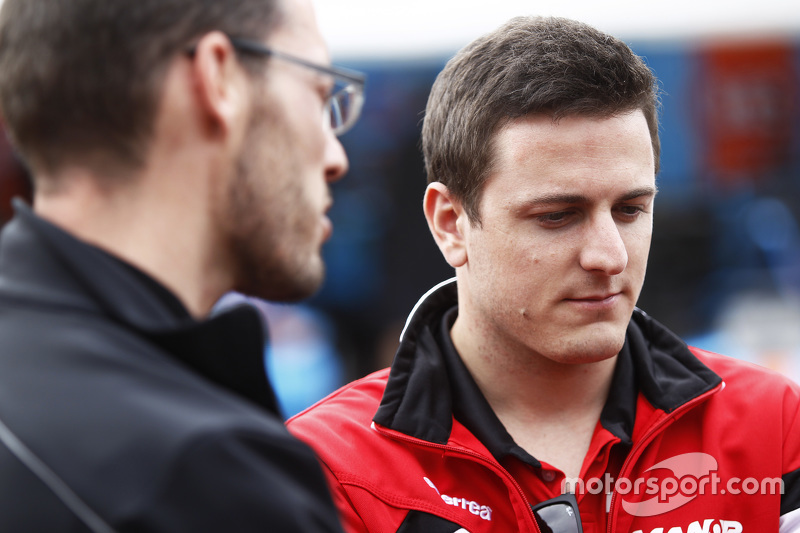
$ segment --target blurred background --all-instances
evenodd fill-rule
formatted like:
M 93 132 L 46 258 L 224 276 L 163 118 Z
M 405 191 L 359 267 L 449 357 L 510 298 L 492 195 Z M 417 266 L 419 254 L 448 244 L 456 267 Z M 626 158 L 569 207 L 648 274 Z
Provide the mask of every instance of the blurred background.
M 436 283 L 453 275 L 430 237 L 420 208 L 426 181 L 419 145 L 420 126 L 429 88 L 440 69 L 459 48 L 513 16 L 527 14 L 558 15 L 579 19 L 624 39 L 647 62 L 661 81 L 664 96 L 661 120 L 662 162 L 649 269 L 639 306 L 696 346 L 749 360 L 800 379 L 800 57 L 800 1 L 642 3 L 563 0 L 557 2 L 408 0 L 404 2 L 380 2 L 373 0 L 315 0 L 318 18 L 336 64 L 367 72 L 366 105 L 360 122 L 341 139 L 350 157 L 350 175 L 334 186 L 333 236 L 323 249 L 329 273 L 320 294 L 299 305 L 278 305 L 231 294 L 221 305 L 244 299 L 256 306 L 267 320 L 272 341 L 264 357 L 287 416 L 295 413 L 340 385 L 390 363 L 406 316 L 421 295 Z M 26 172 L 3 136 L 0 140 L 0 224 L 10 218 L 9 199 L 14 196 L 30 197 Z

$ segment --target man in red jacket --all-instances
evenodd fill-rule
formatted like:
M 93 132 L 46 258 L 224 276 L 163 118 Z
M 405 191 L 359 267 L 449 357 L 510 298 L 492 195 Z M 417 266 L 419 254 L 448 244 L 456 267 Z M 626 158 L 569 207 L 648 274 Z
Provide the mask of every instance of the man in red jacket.
M 290 430 L 313 446 L 321 457 L 349 532 L 559 532 L 711 533 L 800 531 L 800 433 L 797 429 L 799 388 L 781 376 L 753 366 L 690 347 L 635 306 L 643 283 L 651 239 L 659 155 L 656 79 L 643 62 L 622 42 L 581 23 L 557 18 L 517 18 L 460 51 L 438 76 L 429 99 L 422 135 L 429 182 L 424 200 L 424 212 L 434 239 L 457 276 L 426 293 L 410 315 L 393 366 L 345 387 L 289 422 Z

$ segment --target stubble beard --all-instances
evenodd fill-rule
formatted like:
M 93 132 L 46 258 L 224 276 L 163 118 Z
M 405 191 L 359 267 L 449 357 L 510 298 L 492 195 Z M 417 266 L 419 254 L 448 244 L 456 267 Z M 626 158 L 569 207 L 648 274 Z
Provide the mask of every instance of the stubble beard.
M 292 217 L 292 210 L 302 208 L 302 188 L 288 185 L 295 179 L 301 179 L 287 135 L 281 135 L 280 125 L 270 120 L 263 108 L 252 113 L 246 142 L 235 166 L 235 175 L 226 194 L 230 250 L 233 262 L 235 291 L 269 300 L 287 302 L 302 300 L 314 294 L 323 282 L 325 269 L 316 243 L 301 241 L 313 238 L 301 225 L 309 221 L 305 216 Z M 258 149 L 268 151 L 271 157 L 261 154 Z

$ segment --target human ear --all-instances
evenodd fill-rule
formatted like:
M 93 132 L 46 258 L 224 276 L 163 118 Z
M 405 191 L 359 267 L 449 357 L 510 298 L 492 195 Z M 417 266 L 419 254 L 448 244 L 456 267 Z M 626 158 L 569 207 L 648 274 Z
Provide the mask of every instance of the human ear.
M 460 203 L 451 194 L 445 185 L 439 182 L 433 182 L 427 187 L 423 202 L 423 209 L 430 230 L 435 241 L 448 264 L 454 268 L 462 267 L 467 261 L 466 243 L 462 229 L 468 222 L 467 217 Z
M 198 41 L 193 54 L 191 67 L 197 98 L 197 108 L 202 115 L 203 123 L 211 134 L 230 134 L 237 121 L 247 114 L 244 109 L 246 102 L 246 75 L 236 57 L 236 53 L 228 37 L 222 32 L 214 31 L 206 34 Z

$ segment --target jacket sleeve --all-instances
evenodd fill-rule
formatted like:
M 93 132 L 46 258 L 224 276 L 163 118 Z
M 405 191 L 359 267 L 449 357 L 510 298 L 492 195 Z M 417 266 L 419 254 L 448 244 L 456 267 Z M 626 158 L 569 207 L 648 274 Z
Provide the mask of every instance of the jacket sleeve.
M 355 507 L 346 492 L 342 484 L 336 477 L 334 473 L 323 463 L 322 468 L 333 496 L 334 503 L 337 509 L 346 533 L 368 533 L 369 531 L 361 518 L 356 511 Z
M 281 531 L 317 533 L 342 533 L 341 526 L 318 461 L 307 446 L 288 435 L 269 435 L 255 432 L 251 434 L 223 434 L 205 436 L 186 447 L 174 461 L 159 487 L 153 490 L 148 501 L 143 501 L 133 519 L 119 530 L 162 532 L 189 531 L 196 533 L 235 531 L 239 533 Z
M 780 533 L 800 533 L 800 394 L 799 387 L 795 386 L 788 389 L 783 398 L 784 428 L 783 441 L 783 449 L 784 453 L 783 462 L 782 489 L 781 504 Z

